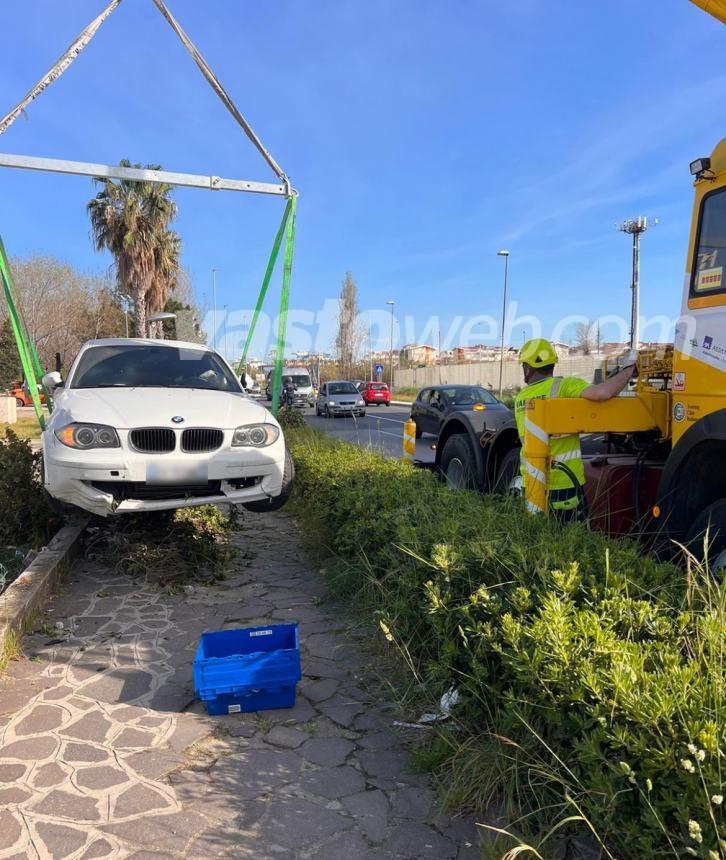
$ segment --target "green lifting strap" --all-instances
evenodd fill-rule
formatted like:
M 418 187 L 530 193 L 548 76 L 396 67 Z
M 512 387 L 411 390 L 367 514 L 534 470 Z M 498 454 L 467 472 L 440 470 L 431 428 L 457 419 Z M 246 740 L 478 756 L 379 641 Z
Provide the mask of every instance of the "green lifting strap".
M 280 306 L 278 321 L 277 340 L 272 392 L 272 413 L 276 416 L 278 411 L 286 333 L 289 299 L 295 232 L 295 224 L 297 197 L 293 195 L 288 202 L 289 214 L 287 221 L 284 262 Z
M 245 368 L 247 355 L 258 320 L 275 266 L 288 218 L 293 204 L 290 198 L 287 203 L 279 229 L 276 235 L 258 298 L 257 303 L 245 341 L 243 352 L 237 370 L 238 377 Z
M 41 429 L 45 429 L 45 419 L 38 392 L 38 385 L 41 385 L 48 409 L 52 411 L 52 404 L 48 392 L 42 382 L 43 374 L 36 349 L 30 337 L 23 318 L 18 309 L 8 259 L 2 239 L 0 236 L 0 275 L 3 285 L 3 290 L 8 307 L 11 324 L 24 374 L 37 418 Z

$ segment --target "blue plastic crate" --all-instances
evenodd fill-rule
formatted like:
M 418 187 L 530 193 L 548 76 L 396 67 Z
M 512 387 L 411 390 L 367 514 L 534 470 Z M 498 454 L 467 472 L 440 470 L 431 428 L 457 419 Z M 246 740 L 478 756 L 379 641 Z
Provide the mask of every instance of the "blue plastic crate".
M 297 624 L 291 623 L 204 633 L 200 640 L 193 666 L 195 693 L 198 698 L 205 702 L 208 714 L 215 715 L 294 707 L 297 685 L 301 677 L 300 651 Z

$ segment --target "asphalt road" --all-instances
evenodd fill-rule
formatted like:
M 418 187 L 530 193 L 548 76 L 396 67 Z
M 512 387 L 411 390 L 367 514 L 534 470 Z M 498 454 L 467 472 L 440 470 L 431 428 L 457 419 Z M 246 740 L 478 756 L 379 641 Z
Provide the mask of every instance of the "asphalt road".
M 315 416 L 314 408 L 306 410 L 306 420 L 312 426 L 343 441 L 374 448 L 387 456 L 398 458 L 402 457 L 403 435 L 403 426 L 410 413 L 410 407 L 392 405 L 391 407 L 377 406 L 369 407 L 364 418 L 347 417 L 329 418 Z M 424 435 L 416 444 L 416 459 L 425 462 L 434 462 L 435 452 L 430 446 L 435 442 L 434 436 Z

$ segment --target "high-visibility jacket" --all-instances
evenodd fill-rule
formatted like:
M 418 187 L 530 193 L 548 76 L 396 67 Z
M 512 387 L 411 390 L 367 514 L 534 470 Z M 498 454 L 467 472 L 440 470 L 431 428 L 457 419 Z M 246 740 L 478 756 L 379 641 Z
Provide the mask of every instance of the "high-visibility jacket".
M 521 472 L 524 481 L 526 468 L 524 449 L 524 432 L 526 405 L 529 400 L 541 398 L 577 398 L 591 384 L 576 377 L 549 377 L 531 384 L 518 393 L 515 400 L 515 417 L 522 447 L 521 452 Z M 580 445 L 579 435 L 573 434 L 564 436 L 552 436 L 550 440 L 550 449 L 553 460 L 566 465 L 576 478 L 580 486 L 584 485 L 585 477 Z M 549 474 L 548 488 L 553 507 L 567 507 L 577 504 L 579 496 L 578 491 L 568 473 L 561 469 L 551 468 Z

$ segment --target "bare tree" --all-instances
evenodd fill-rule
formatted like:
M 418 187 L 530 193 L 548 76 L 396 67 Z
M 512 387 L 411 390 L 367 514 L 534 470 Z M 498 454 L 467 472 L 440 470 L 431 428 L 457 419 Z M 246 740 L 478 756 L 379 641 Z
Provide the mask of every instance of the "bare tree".
M 346 379 L 353 379 L 353 372 L 361 353 L 365 337 L 365 333 L 359 313 L 357 298 L 357 286 L 350 272 L 346 272 L 339 298 L 338 327 L 335 343 L 335 349 L 342 377 Z
M 597 321 L 588 320 L 587 322 L 577 323 L 575 331 L 575 346 L 583 351 L 583 355 L 590 355 L 592 351 L 596 348 L 598 338 L 597 333 L 598 325 Z
M 28 258 L 11 260 L 11 267 L 20 311 L 24 318 L 30 336 L 37 349 L 42 366 L 49 369 L 54 367 L 55 354 L 59 352 L 66 367 L 71 362 L 83 341 L 106 336 L 123 336 L 125 328 L 124 316 L 110 278 L 82 273 L 53 257 L 34 255 Z M 6 318 L 7 312 L 4 303 L 0 303 L 0 319 Z

